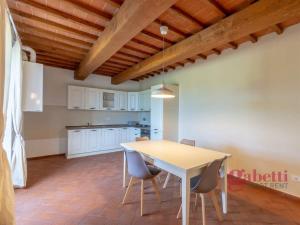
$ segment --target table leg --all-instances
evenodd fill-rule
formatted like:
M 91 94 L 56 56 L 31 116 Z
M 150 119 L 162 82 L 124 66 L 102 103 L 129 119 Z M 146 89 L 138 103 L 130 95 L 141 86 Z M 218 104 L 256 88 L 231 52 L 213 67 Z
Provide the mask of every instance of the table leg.
M 124 150 L 123 157 L 123 185 L 122 185 L 124 189 L 126 186 L 126 182 L 127 170 L 126 172 L 127 167 L 127 163 L 125 151 Z
M 166 188 L 170 178 L 171 174 L 169 173 L 168 173 L 165 181 L 163 186 L 164 190 Z
M 181 182 L 182 188 L 182 225 L 189 225 L 189 218 L 190 200 L 190 177 L 185 174 L 182 178 L 182 184 Z
M 222 203 L 223 213 L 226 214 L 227 214 L 227 160 L 228 159 L 224 160 L 222 167 L 222 176 L 223 174 L 222 181 L 222 190 L 221 194 L 222 198 Z

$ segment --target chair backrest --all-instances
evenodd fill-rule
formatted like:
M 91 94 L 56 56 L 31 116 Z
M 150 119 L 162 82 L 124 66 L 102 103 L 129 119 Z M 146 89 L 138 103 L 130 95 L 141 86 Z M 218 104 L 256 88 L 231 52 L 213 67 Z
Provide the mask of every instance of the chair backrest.
M 185 139 L 183 139 L 179 142 L 182 144 L 193 146 L 195 146 L 195 140 Z
M 136 140 L 137 141 L 148 141 L 149 139 L 149 137 L 145 136 L 141 137 L 137 137 Z
M 127 162 L 128 167 L 128 171 L 129 175 L 140 179 L 146 179 L 152 176 L 152 175 L 149 170 L 142 157 L 139 152 L 133 151 L 125 151 Z
M 217 160 L 215 160 L 204 168 L 200 176 L 198 181 L 194 187 L 191 189 L 199 193 L 207 193 L 215 189 L 218 183 L 219 175 L 219 171 L 222 164 L 226 157 L 222 158 Z

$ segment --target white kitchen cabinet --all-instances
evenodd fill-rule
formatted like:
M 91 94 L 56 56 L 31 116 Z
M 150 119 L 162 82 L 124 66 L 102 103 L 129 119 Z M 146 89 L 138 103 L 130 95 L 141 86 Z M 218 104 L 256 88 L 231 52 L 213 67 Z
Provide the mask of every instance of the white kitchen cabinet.
M 151 92 L 150 90 L 147 90 L 139 92 L 139 111 L 150 111 L 151 105 Z
M 117 128 L 105 128 L 103 129 L 102 129 L 103 147 L 103 149 L 107 150 L 116 148 L 117 146 L 118 148 L 118 142 L 119 138 L 118 135 L 119 133 Z
M 139 109 L 139 92 L 128 92 L 128 111 L 138 111 Z
M 138 110 L 141 111 L 145 111 L 145 100 L 146 96 L 145 95 L 145 91 L 141 91 L 140 93 L 139 91 L 138 104 Z
M 127 141 L 131 142 L 135 141 L 137 137 L 141 137 L 141 129 L 139 128 L 134 128 L 130 127 L 129 130 L 129 135 L 128 139 L 130 139 Z
M 68 109 L 84 109 L 85 107 L 85 103 L 84 105 L 85 99 L 85 89 L 84 87 L 74 86 L 68 86 Z
M 174 141 L 178 141 L 178 109 L 179 105 L 178 90 L 178 85 L 166 85 L 166 87 L 174 92 L 175 98 L 168 99 L 156 98 L 151 98 L 151 110 L 150 114 L 151 118 L 151 140 L 159 140 L 164 139 Z M 159 88 L 163 85 L 157 85 L 152 87 L 151 86 L 151 91 L 157 90 Z
M 144 100 L 144 107 L 145 111 L 150 111 L 151 109 L 151 90 L 147 90 L 143 92 L 145 93 Z
M 85 109 L 90 110 L 99 110 L 100 108 L 100 90 L 95 88 L 85 88 L 85 100 L 84 98 L 85 105 Z
M 124 143 L 129 142 L 130 137 L 129 128 L 125 127 L 124 128 L 120 128 L 120 143 Z
M 119 96 L 117 91 L 109 90 L 101 90 L 102 93 L 101 96 L 102 97 L 101 102 L 102 103 L 100 109 L 105 110 L 119 110 Z
M 68 156 L 71 155 L 83 153 L 85 152 L 86 143 L 85 130 L 75 129 L 77 130 L 69 130 L 68 133 Z
M 43 110 L 43 65 L 41 64 L 25 61 L 23 61 L 23 67 L 22 100 L 22 110 L 25 111 L 38 112 L 42 112 Z
M 123 111 L 127 111 L 128 109 L 128 99 L 127 92 L 120 92 L 122 91 L 118 92 L 119 108 L 119 110 Z
M 86 145 L 84 151 L 85 152 L 91 152 L 99 150 L 98 139 L 98 134 L 97 129 L 88 129 L 84 132 L 86 132 L 85 136 L 86 140 Z

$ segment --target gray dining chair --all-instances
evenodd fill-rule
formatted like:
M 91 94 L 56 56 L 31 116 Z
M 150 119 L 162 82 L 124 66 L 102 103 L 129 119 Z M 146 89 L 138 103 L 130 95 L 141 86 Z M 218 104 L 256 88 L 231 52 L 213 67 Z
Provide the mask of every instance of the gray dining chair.
M 151 165 L 146 165 L 146 164 L 142 157 L 140 153 L 133 151 L 125 151 L 127 161 L 128 169 L 128 173 L 131 177 L 127 188 L 123 199 L 122 204 L 125 204 L 125 202 L 131 187 L 133 184 L 134 180 L 140 180 L 141 182 L 141 216 L 143 216 L 143 211 L 144 185 L 144 181 L 149 180 L 152 182 L 156 195 L 159 201 L 160 201 L 160 194 L 158 186 L 155 179 L 157 175 L 161 172 L 161 170 Z
M 205 167 L 203 169 L 200 175 L 197 176 L 192 178 L 190 184 L 191 192 L 196 194 L 196 196 L 199 194 L 201 198 L 202 212 L 202 217 L 203 225 L 207 224 L 206 223 L 205 212 L 205 201 L 204 194 L 208 194 L 211 198 L 214 206 L 216 210 L 217 217 L 221 222 L 223 220 L 222 213 L 219 204 L 218 199 L 215 192 L 215 188 L 217 187 L 219 178 L 220 177 L 219 172 L 223 162 L 226 158 L 225 156 L 224 158 L 216 160 L 215 160 L 211 163 Z M 177 215 L 178 219 L 180 215 L 182 210 L 182 204 Z
M 182 139 L 180 142 L 180 144 L 190 145 L 191 146 L 195 146 L 195 140 L 186 139 Z M 163 186 L 164 190 L 166 188 L 170 178 L 171 174 L 169 173 L 168 173 L 164 183 Z

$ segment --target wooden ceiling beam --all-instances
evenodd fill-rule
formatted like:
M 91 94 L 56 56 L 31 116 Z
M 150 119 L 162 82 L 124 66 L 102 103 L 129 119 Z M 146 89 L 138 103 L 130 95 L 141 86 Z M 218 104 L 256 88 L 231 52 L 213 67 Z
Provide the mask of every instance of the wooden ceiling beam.
M 135 64 L 136 63 L 123 62 L 125 61 L 118 60 L 112 57 L 111 58 L 107 60 L 107 62 L 111 62 L 122 66 L 126 66 L 129 67 Z
M 34 33 L 32 32 L 37 32 L 43 35 L 44 36 L 52 38 L 59 38 L 69 42 L 75 43 L 86 47 L 86 49 L 89 49 L 92 45 L 92 43 L 88 42 L 79 39 L 68 37 L 70 36 L 65 35 L 45 29 L 40 28 L 35 26 L 30 25 L 20 22 L 16 22 L 15 20 L 15 23 L 20 30 L 26 29 L 25 30 Z
M 11 8 L 10 7 L 10 12 L 11 10 L 12 14 L 18 15 L 25 18 L 42 23 L 46 25 L 47 26 L 53 26 L 60 29 L 70 32 L 77 35 L 81 35 L 85 37 L 89 38 L 93 40 L 97 39 L 98 36 L 93 34 L 82 31 L 62 24 L 45 19 L 41 17 L 37 16 Z
M 114 67 L 113 67 L 102 65 L 102 66 L 98 68 L 100 69 L 107 69 L 118 73 L 119 72 L 124 70 Z
M 159 27 L 162 23 L 163 24 L 167 26 L 168 26 L 169 30 L 176 33 L 181 36 L 186 37 L 186 34 L 185 33 L 181 31 L 177 28 L 165 22 L 161 23 L 162 22 L 158 19 L 157 19 L 153 22 L 159 25 Z M 152 38 L 162 41 L 160 36 L 158 36 L 152 33 L 153 32 L 142 31 L 140 32 L 144 34 L 145 35 L 150 36 Z M 115 7 L 119 7 L 118 8 L 121 6 L 118 1 L 113 1 L 115 5 Z M 173 41 L 167 40 L 168 41 L 171 43 Z M 161 49 L 156 49 L 159 50 Z
M 229 42 L 228 45 L 230 45 L 231 48 L 236 49 L 238 48 L 238 46 L 235 42 L 231 41 L 233 42 Z
M 78 63 L 68 61 L 56 59 L 55 58 L 51 58 L 47 56 L 45 57 L 46 56 L 37 55 L 37 59 L 51 62 L 59 64 L 62 64 L 71 66 L 75 68 Z
M 177 0 L 162 0 L 153 2 L 151 1 L 129 0 L 125 0 L 117 14 L 115 16 L 106 27 L 106 28 L 82 61 L 81 61 L 80 65 L 75 74 L 75 78 L 83 80 L 91 73 L 106 61 L 125 45 L 130 40 L 134 37 L 166 10 L 174 4 Z
M 48 4 L 49 5 L 45 5 L 35 1 L 29 0 L 17 0 L 28 5 L 46 12 L 46 13 L 50 13 L 54 15 L 63 20 L 70 19 L 68 20 L 74 21 L 78 23 L 101 31 L 104 30 L 104 26 L 98 24 L 81 18 L 68 13 L 62 11 L 52 7 Z
M 39 43 L 46 43 L 50 46 L 52 46 L 60 49 L 69 51 L 70 53 L 77 54 L 83 56 L 87 51 L 86 49 L 82 49 L 77 47 L 71 46 L 64 43 L 60 42 L 45 38 L 41 38 L 37 36 L 28 34 L 27 33 L 19 32 L 21 39 L 21 40 L 25 40 L 34 42 Z
M 63 0 L 67 2 L 68 2 L 73 9 L 77 9 L 78 11 L 87 13 L 88 14 L 92 14 L 96 17 L 99 17 L 106 21 L 110 21 L 112 19 L 113 15 L 111 15 L 111 14 L 98 9 L 89 5 L 84 3 L 77 0 Z
M 81 54 L 82 53 L 84 53 L 88 51 L 88 49 L 67 43 L 52 39 L 47 37 L 38 35 L 34 33 L 35 34 L 25 31 L 19 31 L 20 36 L 25 39 L 30 39 L 31 41 L 42 42 L 46 42 L 50 45 L 56 45 L 61 47 L 62 48 L 68 49 L 71 51 L 77 52 Z M 51 38 L 56 38 L 54 37 L 53 37 Z
M 280 25 L 276 24 L 272 26 L 272 28 L 278 35 L 282 34 L 284 30 Z
M 207 58 L 207 56 L 203 54 L 198 54 L 198 56 L 204 60 L 208 59 Z
M 247 36 L 250 40 L 252 43 L 256 43 L 258 40 L 258 38 L 253 34 L 251 34 Z
M 54 54 L 58 54 L 63 56 L 68 57 L 71 59 L 81 59 L 82 57 L 82 55 L 74 54 L 74 52 L 70 52 L 67 50 L 56 47 L 50 46 L 45 43 L 37 43 L 30 40 L 23 39 L 22 42 L 25 45 L 27 45 L 31 47 L 36 50 L 39 50 L 48 52 Z
M 219 1 L 215 0 L 207 0 L 224 15 L 222 16 L 224 17 L 228 16 L 233 13 L 235 12 L 233 10 L 232 12 L 226 9 Z M 255 36 L 251 35 L 248 36 L 250 37 L 248 37 L 252 43 L 253 43 L 257 42 L 257 38 Z M 248 2 L 243 4 L 240 8 L 241 9 L 245 7 L 250 5 L 250 4 L 254 2 L 253 0 L 249 0 Z
M 163 65 L 167 66 L 183 60 L 194 55 L 208 51 L 219 46 L 225 45 L 230 42 L 241 38 L 271 26 L 282 22 L 292 18 L 300 18 L 300 1 L 288 0 L 261 0 L 254 3 L 242 10 L 236 13 L 193 35 L 166 49 L 163 56 L 163 52 L 158 53 L 133 66 L 127 70 L 113 77 L 111 82 L 114 84 L 119 84 L 127 80 L 133 79 L 141 75 L 158 69 Z
M 52 53 L 39 50 L 37 50 L 36 53 L 38 56 L 42 56 L 47 57 L 54 58 L 62 60 L 66 60 L 67 62 L 67 60 L 78 63 L 81 61 L 78 59 L 72 58 L 62 55 L 61 55 L 57 53 Z
M 151 56 L 152 54 L 148 52 L 135 47 L 130 46 L 126 44 L 122 47 L 133 51 L 134 51 L 144 54 L 148 56 Z
M 195 63 L 195 60 L 190 58 L 187 58 L 186 60 L 191 63 Z
M 140 44 L 153 49 L 159 51 L 162 49 L 152 44 L 150 44 L 144 41 L 140 40 L 136 38 L 134 38 L 130 41 L 137 43 L 138 44 Z
M 186 66 L 185 65 L 184 63 L 178 62 L 176 64 L 182 67 Z
M 221 53 L 221 51 L 215 48 L 214 47 L 211 51 L 215 54 L 220 55 Z
M 143 33 L 145 35 L 158 40 L 162 42 L 163 42 L 163 41 L 162 37 L 146 30 L 142 30 L 141 33 Z M 172 44 L 170 45 L 175 44 L 175 42 L 171 40 L 170 40 L 167 38 L 163 39 L 165 40 L 165 43 Z
M 115 59 L 126 62 L 133 63 L 134 64 L 138 62 L 136 61 L 125 58 L 114 55 L 114 56 L 111 57 L 111 59 Z
M 118 68 L 125 70 L 129 68 L 131 66 L 125 66 L 114 63 L 107 61 L 102 65 L 107 65 Z
M 201 29 L 205 27 L 205 25 L 200 21 L 188 13 L 178 7 L 174 5 L 168 10 L 171 10 L 177 13 L 178 14 L 180 14 L 188 19 L 193 22 L 197 24 Z
M 146 59 L 138 56 L 123 52 L 124 51 L 120 50 L 115 54 L 118 54 L 128 57 L 136 59 L 140 61 L 141 60 L 142 60 Z

